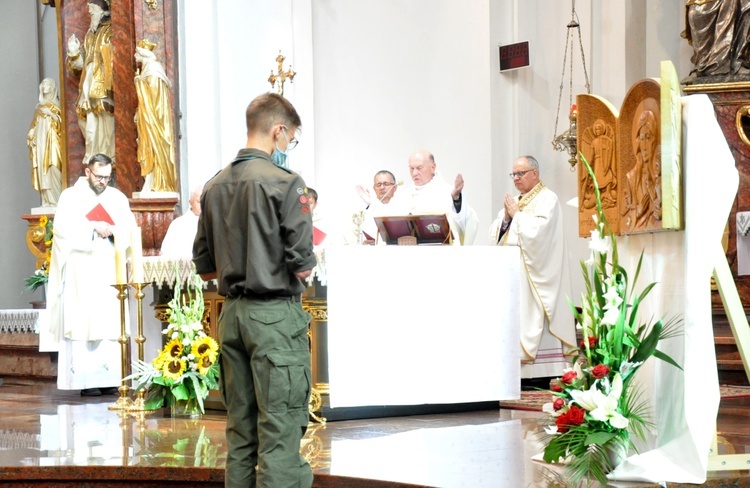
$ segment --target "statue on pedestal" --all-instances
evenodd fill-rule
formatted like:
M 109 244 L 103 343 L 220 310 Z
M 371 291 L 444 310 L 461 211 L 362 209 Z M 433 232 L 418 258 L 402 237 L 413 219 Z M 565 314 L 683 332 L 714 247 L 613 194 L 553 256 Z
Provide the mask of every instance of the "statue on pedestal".
M 746 0 L 686 0 L 686 28 L 682 35 L 695 50 L 691 59 L 695 67 L 693 71 L 697 77 L 717 76 L 722 77 L 733 77 L 739 75 L 750 75 L 750 3 Z
M 145 182 L 141 192 L 177 192 L 177 178 L 175 164 L 175 137 L 172 106 L 170 99 L 170 90 L 171 84 L 161 63 L 157 60 L 153 51 L 155 44 L 147 40 L 142 40 L 137 43 L 135 59 L 141 67 L 140 72 L 136 72 L 134 80 L 138 103 L 135 119 L 138 137 L 137 159 L 141 166 L 141 175 L 145 177 Z
M 104 154 L 114 159 L 115 154 L 114 131 L 113 67 L 112 36 L 109 0 L 89 0 L 88 7 L 91 19 L 89 30 L 85 34 L 83 46 L 74 34 L 68 39 L 66 63 L 69 69 L 80 72 L 79 92 L 76 105 L 79 124 L 85 139 L 85 152 L 83 164 L 87 164 L 90 157 L 95 154 Z
M 62 190 L 61 182 L 62 178 L 62 155 L 61 146 L 62 122 L 57 89 L 55 81 L 50 78 L 44 78 L 39 87 L 39 102 L 36 106 L 31 124 L 27 136 L 27 143 L 31 165 L 31 176 L 33 188 L 40 193 L 43 207 L 55 207 Z

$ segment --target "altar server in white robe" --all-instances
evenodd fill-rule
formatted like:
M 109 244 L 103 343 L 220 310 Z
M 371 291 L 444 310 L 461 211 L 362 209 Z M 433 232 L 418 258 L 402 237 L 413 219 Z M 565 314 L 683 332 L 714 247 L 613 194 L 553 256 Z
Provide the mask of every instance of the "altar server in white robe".
M 171 222 L 162 242 L 160 251 L 160 255 L 167 258 L 176 259 L 183 258 L 192 260 L 192 252 L 193 244 L 197 231 L 198 222 L 201 211 L 200 199 L 202 192 L 202 186 L 194 189 L 191 193 L 189 201 L 189 209 Z
M 453 244 L 466 245 L 472 244 L 475 236 L 478 219 L 475 212 L 468 206 L 463 197 L 462 192 L 464 185 L 462 174 L 457 174 L 453 186 L 449 185 L 438 172 L 433 154 L 425 150 L 421 150 L 412 154 L 409 158 L 408 165 L 413 184 L 402 190 L 390 201 L 387 215 L 414 215 L 445 214 L 447 218 L 455 239 Z
M 47 298 L 50 311 L 50 330 L 59 344 L 57 387 L 64 390 L 81 390 L 81 395 L 90 396 L 115 393 L 121 382 L 121 348 L 117 340 L 121 333 L 120 304 L 116 290 L 111 285 L 116 284 L 115 244 L 127 248 L 131 231 L 137 225 L 127 197 L 117 189 L 108 185 L 111 178 L 112 162 L 108 155 L 96 154 L 90 158 L 83 177 L 61 193 L 53 226 L 54 235 Z
M 521 194 L 516 197 L 506 193 L 504 207 L 490 227 L 490 240 L 492 244 L 520 247 L 523 264 L 521 268 L 523 274 L 520 292 L 522 361 L 521 378 L 534 378 L 559 376 L 568 363 L 566 356 L 576 346 L 575 323 L 566 297 L 570 292 L 570 280 L 564 234 L 562 208 L 557 195 L 541 182 L 539 176 L 539 163 L 531 156 L 521 156 L 514 162 L 511 177 L 516 188 Z

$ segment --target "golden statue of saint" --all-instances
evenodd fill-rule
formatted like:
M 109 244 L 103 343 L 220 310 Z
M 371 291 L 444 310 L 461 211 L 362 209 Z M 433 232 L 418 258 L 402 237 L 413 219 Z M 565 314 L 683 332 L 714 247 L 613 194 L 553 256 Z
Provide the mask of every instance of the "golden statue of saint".
M 170 99 L 170 90 L 171 84 L 161 63 L 157 61 L 152 49 L 156 46 L 148 40 L 141 40 L 136 47 L 135 61 L 142 66 L 134 79 L 138 103 L 135 119 L 138 137 L 137 159 L 141 166 L 141 175 L 146 179 L 141 192 L 177 192 L 177 180 L 175 164 L 175 137 L 172 106 Z
M 113 67 L 111 36 L 112 37 L 109 0 L 89 0 L 88 5 L 91 20 L 82 45 L 75 35 L 71 35 L 67 43 L 67 58 L 66 63 L 69 69 L 80 72 L 79 92 L 76 104 L 79 125 L 85 138 L 85 153 L 83 164 L 87 164 L 88 160 L 92 155 L 102 153 L 114 159 L 115 153 L 114 130 Z
M 62 122 L 57 90 L 55 80 L 46 77 L 39 86 L 39 102 L 36 106 L 31 124 L 27 136 L 27 143 L 31 165 L 31 176 L 33 188 L 40 193 L 43 207 L 55 207 L 62 190 L 61 184 L 62 176 L 62 155 L 61 146 Z

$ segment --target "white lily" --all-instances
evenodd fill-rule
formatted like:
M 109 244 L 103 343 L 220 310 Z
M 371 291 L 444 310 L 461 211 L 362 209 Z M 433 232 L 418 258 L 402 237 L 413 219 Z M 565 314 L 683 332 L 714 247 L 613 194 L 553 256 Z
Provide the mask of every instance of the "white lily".
M 570 391 L 570 394 L 576 404 L 588 411 L 591 411 L 599 407 L 595 397 L 596 394 L 602 395 L 596 388 L 596 381 L 591 388 L 587 390 L 574 390 Z
M 546 434 L 551 435 L 557 434 L 558 430 L 557 426 L 555 425 L 549 425 L 544 427 Z
M 607 422 L 614 428 L 623 429 L 627 428 L 629 420 L 616 411 L 620 397 L 622 393 L 623 387 L 621 376 L 617 373 L 612 382 L 612 388 L 607 396 L 598 391 L 594 395 L 593 399 L 596 404 L 596 408 L 590 412 L 591 417 L 598 421 Z

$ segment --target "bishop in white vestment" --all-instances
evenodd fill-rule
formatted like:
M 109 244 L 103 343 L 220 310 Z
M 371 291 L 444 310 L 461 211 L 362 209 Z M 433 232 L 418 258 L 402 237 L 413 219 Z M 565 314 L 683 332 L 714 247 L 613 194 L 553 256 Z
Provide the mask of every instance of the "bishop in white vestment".
M 464 181 L 461 174 L 457 175 L 453 186 L 449 185 L 437 171 L 434 157 L 430 152 L 422 150 L 411 155 L 409 159 L 409 169 L 413 184 L 399 192 L 390 202 L 387 215 L 418 215 L 445 214 L 455 239 L 453 243 L 461 245 L 472 245 L 478 220 L 475 213 L 466 203 L 462 195 Z
M 50 312 L 50 329 L 59 346 L 57 387 L 64 390 L 79 389 L 84 394 L 96 395 L 96 389 L 118 387 L 121 383 L 121 347 L 117 340 L 121 333 L 120 304 L 116 290 L 112 285 L 116 283 L 115 242 L 129 242 L 131 229 L 137 225 L 126 196 L 116 188 L 108 186 L 112 170 L 111 159 L 99 153 L 91 157 L 82 177 L 71 187 L 61 193 L 54 221 L 54 236 L 50 268 L 47 299 Z
M 539 180 L 539 163 L 531 156 L 522 156 L 515 161 L 511 175 L 520 194 L 517 198 L 506 194 L 503 209 L 490 227 L 490 243 L 497 245 L 519 246 L 523 262 L 520 294 L 522 363 L 521 378 L 553 377 L 561 375 L 568 362 L 565 355 L 576 346 L 575 326 L 572 312 L 565 296 L 570 290 L 570 280 L 564 235 L 562 209 L 557 195 Z

